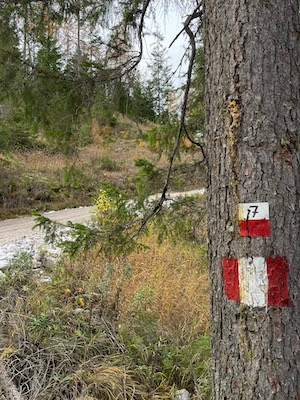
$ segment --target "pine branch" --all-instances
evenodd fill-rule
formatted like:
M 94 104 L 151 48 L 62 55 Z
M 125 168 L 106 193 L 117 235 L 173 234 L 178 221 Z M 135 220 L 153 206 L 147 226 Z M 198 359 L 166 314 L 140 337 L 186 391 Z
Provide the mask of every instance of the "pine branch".
M 137 36 L 138 34 L 139 49 L 136 55 L 132 56 L 130 59 L 114 68 L 101 71 L 106 75 L 99 80 L 99 76 L 86 78 L 87 81 L 91 81 L 96 80 L 99 82 L 104 82 L 113 81 L 121 78 L 128 74 L 137 67 L 141 60 L 143 55 L 143 36 L 144 24 L 147 11 L 150 4 L 152 0 L 144 0 L 143 7 L 141 11 L 141 15 Z M 73 82 L 73 80 L 61 74 L 49 71 L 42 68 L 27 60 L 25 60 L 20 56 L 4 48 L 0 48 L 0 51 L 16 59 L 23 65 L 29 68 L 39 74 L 51 79 L 55 79 L 69 82 Z
M 112 78 L 112 80 L 121 78 L 129 73 L 137 67 L 137 66 L 140 62 L 142 58 L 143 52 L 143 35 L 144 23 L 147 11 L 149 6 L 151 2 L 151 0 L 144 0 L 143 7 L 141 13 L 141 17 L 139 26 L 138 31 L 138 35 L 139 49 L 138 54 L 119 66 L 117 70 L 118 71 L 123 68 L 128 66 L 123 72 L 119 72 L 116 76 Z M 132 65 L 129 64 L 132 63 Z

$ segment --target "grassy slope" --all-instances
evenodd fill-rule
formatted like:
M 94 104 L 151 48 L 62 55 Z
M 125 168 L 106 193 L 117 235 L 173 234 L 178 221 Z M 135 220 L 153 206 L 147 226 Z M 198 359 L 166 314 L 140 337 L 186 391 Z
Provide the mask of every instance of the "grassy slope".
M 136 178 L 139 170 L 134 164 L 134 160 L 141 158 L 147 159 L 158 167 L 160 172 L 151 185 L 153 192 L 161 190 L 168 162 L 163 158 L 157 161 L 157 155 L 149 149 L 145 141 L 140 138 L 148 127 L 144 126 L 138 127 L 130 120 L 123 117 L 114 131 L 99 128 L 93 130 L 93 143 L 81 148 L 75 156 L 68 160 L 62 153 L 44 150 L 16 151 L 8 155 L 0 154 L 0 218 L 4 219 L 23 214 L 28 214 L 34 208 L 41 211 L 93 204 L 101 182 L 113 183 L 133 196 L 136 190 Z M 185 190 L 202 187 L 204 183 L 204 172 L 190 168 L 183 167 L 176 170 L 171 185 L 172 190 Z M 200 156 L 196 153 L 186 153 L 183 158 L 184 163 L 191 164 Z
M 64 259 L 56 266 L 46 269 L 44 273 L 51 278 L 51 282 L 41 282 L 36 276 L 29 260 L 19 258 L 11 268 L 10 276 L 0 285 L 2 318 L 6 324 L 0 324 L 2 359 L 18 387 L 28 390 L 29 395 L 38 390 L 37 400 L 72 399 L 171 399 L 173 391 L 184 387 L 194 394 L 194 399 L 207 399 L 209 394 L 208 362 L 209 358 L 208 318 L 209 314 L 208 299 L 208 285 L 205 247 L 198 245 L 165 243 L 161 246 L 157 246 L 154 235 L 145 239 L 150 249 L 132 253 L 129 257 L 113 257 L 109 260 L 90 253 L 73 260 Z

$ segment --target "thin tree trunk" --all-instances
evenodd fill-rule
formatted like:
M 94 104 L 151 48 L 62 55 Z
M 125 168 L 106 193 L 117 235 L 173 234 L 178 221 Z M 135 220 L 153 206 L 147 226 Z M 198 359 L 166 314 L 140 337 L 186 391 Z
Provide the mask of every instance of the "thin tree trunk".
M 212 318 L 211 322 L 212 344 L 213 399 L 242 400 L 269 399 L 283 400 L 300 399 L 300 223 L 299 193 L 300 189 L 299 146 L 300 114 L 300 47 L 299 0 L 205 0 L 206 116 L 209 174 L 208 208 L 209 212 L 209 254 L 212 296 Z M 249 231 L 248 218 L 257 211 L 247 204 L 246 233 L 240 230 L 239 203 L 263 203 L 269 208 L 270 234 L 266 231 L 256 236 Z

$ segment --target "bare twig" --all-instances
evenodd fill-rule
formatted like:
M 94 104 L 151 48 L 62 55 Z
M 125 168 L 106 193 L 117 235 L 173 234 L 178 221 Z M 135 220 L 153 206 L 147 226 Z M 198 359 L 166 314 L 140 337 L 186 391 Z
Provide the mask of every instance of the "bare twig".
M 186 135 L 190 142 L 200 148 L 202 153 L 202 158 L 201 162 L 205 161 L 206 160 L 206 156 L 203 145 L 201 143 L 194 140 L 189 133 L 185 124 L 184 125 L 184 130 Z
M 141 14 L 141 18 L 138 31 L 138 35 L 139 45 L 140 47 L 138 57 L 137 55 L 136 60 L 132 66 L 125 72 L 127 73 L 131 72 L 139 63 L 141 61 L 143 53 L 143 36 L 144 22 L 147 10 L 150 4 L 151 0 L 144 0 L 143 8 L 142 9 Z
M 185 58 L 187 54 L 187 50 L 189 49 L 186 49 L 183 54 L 176 68 L 172 73 L 170 77 L 167 82 L 170 82 L 171 80 L 176 74 L 180 69 L 182 66 Z
M 143 7 L 141 11 L 141 16 L 137 34 L 138 38 L 139 46 L 139 50 L 137 51 L 137 55 L 132 56 L 131 59 L 119 65 L 114 69 L 113 69 L 108 72 L 114 72 L 115 74 L 111 76 L 109 80 L 113 81 L 114 80 L 119 79 L 130 73 L 132 71 L 137 67 L 141 60 L 143 55 L 143 35 L 144 23 L 147 11 L 150 4 L 152 0 L 144 0 Z M 125 69 L 122 71 L 123 67 Z
M 169 46 L 169 48 L 170 48 L 184 31 L 187 33 L 186 30 L 186 28 L 188 28 L 192 20 L 197 18 L 202 19 L 203 13 L 203 11 L 198 9 L 201 7 L 201 4 L 199 4 L 192 14 L 186 20 L 182 29 L 176 36 L 172 41 Z
M 166 199 L 166 195 L 168 188 L 171 175 L 176 154 L 178 150 L 183 133 L 185 124 L 185 118 L 187 109 L 188 97 L 191 84 L 192 72 L 196 54 L 196 48 L 195 37 L 188 24 L 195 18 L 201 16 L 197 11 L 200 6 L 198 6 L 194 12 L 188 17 L 184 24 L 184 29 L 189 37 L 191 46 L 191 54 L 187 74 L 187 79 L 181 111 L 180 123 L 179 126 L 176 141 L 170 156 L 169 165 L 164 185 L 161 196 L 158 202 L 153 209 L 150 214 L 143 219 L 139 228 L 131 237 L 129 241 L 133 239 L 140 234 L 140 233 L 146 225 L 153 217 L 159 213 Z
M 106 320 L 102 317 L 101 316 L 101 321 L 102 321 L 106 329 L 108 334 L 109 334 L 109 338 L 113 344 L 117 345 L 117 346 L 122 353 L 126 352 L 125 351 L 125 347 L 117 338 L 113 331 L 112 325 Z

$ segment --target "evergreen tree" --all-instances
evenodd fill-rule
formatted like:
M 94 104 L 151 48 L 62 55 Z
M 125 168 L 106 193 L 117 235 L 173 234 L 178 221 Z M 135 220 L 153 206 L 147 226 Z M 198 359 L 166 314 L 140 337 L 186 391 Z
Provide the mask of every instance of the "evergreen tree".
M 19 49 L 19 39 L 16 33 L 16 25 L 10 19 L 8 15 L 4 16 L 0 14 L 0 85 L 0 100 L 2 101 L 6 99 L 11 98 L 17 87 L 21 83 L 24 78 L 24 70 Z
M 24 104 L 22 100 L 18 95 L 24 87 L 24 82 L 27 76 L 25 68 L 21 61 L 21 54 L 19 48 L 19 39 L 16 33 L 17 27 L 11 19 L 9 13 L 4 12 L 0 14 L 0 108 L 0 149 L 3 150 L 12 147 L 27 146 L 30 142 L 32 134 L 30 127 L 25 123 L 24 108 Z
M 153 119 L 153 109 L 151 103 L 149 113 L 146 109 L 151 98 L 143 85 L 139 85 L 136 77 L 125 77 L 120 73 L 120 78 L 116 79 L 113 63 L 107 57 L 110 53 L 110 46 L 116 46 L 115 50 L 121 61 L 125 50 L 131 49 L 127 27 L 134 27 L 134 21 L 139 14 L 142 3 L 137 1 L 129 7 L 126 2 L 116 2 L 114 12 L 119 11 L 124 14 L 123 27 L 120 31 L 125 32 L 126 45 L 118 50 L 119 44 L 111 42 L 107 38 L 107 48 L 102 46 L 101 31 L 103 25 L 109 26 L 106 16 L 113 1 L 107 0 L 100 3 L 96 0 L 88 0 L 68 1 L 62 0 L 42 2 L 35 0 L 21 0 L 12 2 L 1 2 L 0 17 L 0 48 L 1 62 L 0 71 L 1 99 L 8 99 L 15 108 L 11 110 L 9 120 L 1 122 L 2 127 L 13 132 L 23 129 L 21 121 L 24 121 L 24 133 L 32 135 L 42 133 L 52 142 L 69 151 L 75 142 L 74 138 L 85 118 L 90 118 L 92 114 L 102 115 L 112 121 L 114 110 L 142 119 L 142 113 L 148 114 L 143 118 Z M 100 42 L 98 53 L 89 50 Z M 65 36 L 69 40 L 68 32 L 71 28 L 71 43 L 65 43 Z M 14 115 L 19 115 L 16 122 Z M 99 92 L 101 99 L 99 103 Z
M 141 122 L 146 121 L 154 121 L 156 117 L 154 109 L 154 103 L 153 99 L 152 94 L 147 83 L 145 84 L 143 83 L 139 72 L 135 72 L 130 80 L 128 89 L 129 93 L 129 98 L 128 113 L 132 118 L 137 120 Z
M 168 102 L 170 93 L 172 89 L 171 76 L 171 70 L 168 64 L 167 56 L 165 56 L 166 50 L 163 46 L 162 42 L 163 38 L 160 33 L 156 33 L 156 42 L 153 49 L 151 53 L 151 63 L 148 64 L 150 71 L 151 76 L 148 82 L 150 92 L 152 96 L 154 105 L 154 110 L 157 118 L 162 118 L 168 116 Z

